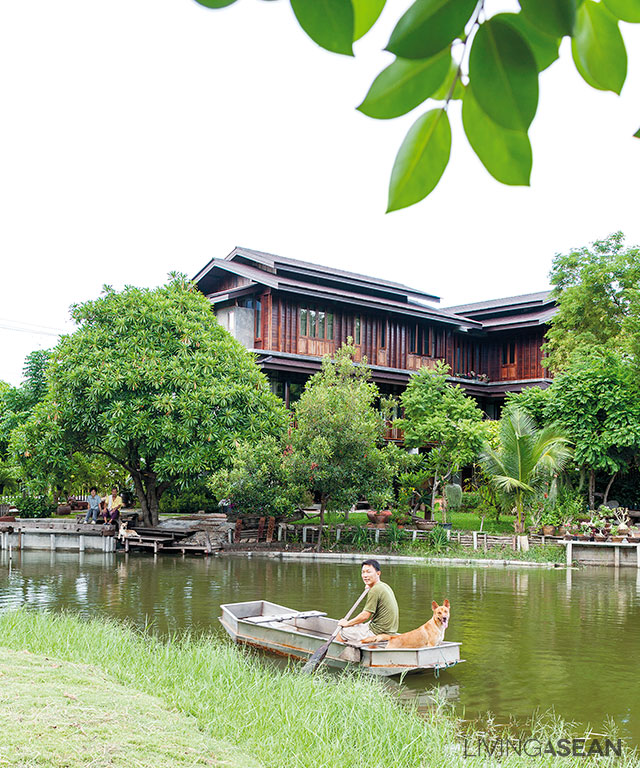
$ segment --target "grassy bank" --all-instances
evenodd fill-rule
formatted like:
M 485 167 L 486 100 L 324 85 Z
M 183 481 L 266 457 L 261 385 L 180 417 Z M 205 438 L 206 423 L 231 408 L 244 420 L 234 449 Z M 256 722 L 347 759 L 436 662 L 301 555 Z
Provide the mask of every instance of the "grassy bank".
M 154 696 L 166 708 L 175 709 L 175 727 L 187 740 L 192 722 L 196 721 L 203 737 L 235 745 L 265 766 L 299 768 L 415 768 L 424 767 L 475 768 L 488 765 L 486 757 L 464 757 L 460 739 L 462 726 L 445 707 L 436 707 L 424 716 L 400 704 L 379 682 L 357 674 L 301 676 L 297 666 L 280 673 L 223 641 L 185 638 L 166 643 L 103 620 L 85 621 L 73 617 L 20 611 L 0 616 L 0 642 L 4 647 L 41 655 L 31 670 L 35 684 L 40 666 L 53 660 L 78 664 L 78 685 L 84 680 L 111 703 L 113 686 L 124 686 L 132 697 Z M 559 764 L 553 756 L 525 757 L 512 754 L 501 761 L 500 766 L 550 767 Z M 556 720 L 545 725 L 538 721 L 531 726 L 546 740 L 573 734 L 571 728 Z M 638 764 L 636 754 L 615 760 L 616 767 L 629 768 Z M 564 758 L 561 765 L 571 768 L 584 765 L 583 758 Z M 65 763 L 33 762 L 33 765 L 84 765 L 73 758 Z M 101 672 L 86 669 L 86 660 L 95 660 Z M 52 672 L 63 674 L 67 668 L 64 664 Z M 109 761 L 97 759 L 93 765 L 108 765 Z M 4 697 L 1 715 L 7 721 Z M 615 765 L 608 758 L 598 765 Z M 97 718 L 102 708 L 96 705 Z
M 521 561 L 546 563 L 550 562 L 565 563 L 566 555 L 563 547 L 555 545 L 533 546 L 527 551 L 514 551 L 511 547 L 495 546 L 484 550 L 481 545 L 477 550 L 450 542 L 441 546 L 434 546 L 424 541 L 402 541 L 394 548 L 384 541 L 377 545 L 373 542 L 358 548 L 355 544 L 333 544 L 323 547 L 323 552 L 333 552 L 406 555 L 410 556 L 475 559 L 517 560 Z
M 221 744 L 199 729 L 195 719 L 171 710 L 158 698 L 120 684 L 96 668 L 31 653 L 0 648 L 0 765 L 5 766 L 93 766 L 100 765 L 127 768 L 133 765 L 148 768 L 190 768 L 194 766 L 222 766 L 242 768 L 257 763 L 237 750 Z

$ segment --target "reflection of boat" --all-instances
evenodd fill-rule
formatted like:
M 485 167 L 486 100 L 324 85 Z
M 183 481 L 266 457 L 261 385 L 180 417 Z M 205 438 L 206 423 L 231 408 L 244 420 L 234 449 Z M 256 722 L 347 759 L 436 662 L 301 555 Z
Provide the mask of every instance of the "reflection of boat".
M 394 691 L 400 700 L 415 703 L 420 710 L 444 701 L 449 702 L 458 701 L 460 694 L 460 686 L 456 684 L 443 684 L 433 686 L 426 690 L 424 689 L 417 690 L 405 685 L 401 686 L 399 691 Z
M 329 639 L 336 627 L 337 621 L 318 611 L 301 612 L 263 600 L 221 605 L 222 613 L 220 620 L 225 629 L 234 641 L 295 658 L 306 659 Z M 335 641 L 330 646 L 325 660 L 330 666 L 343 668 L 350 664 L 357 664 L 370 673 L 381 676 L 389 676 L 429 670 L 438 670 L 460 663 L 460 643 L 445 642 L 438 646 L 413 649 L 386 649 L 386 642 L 359 647 Z

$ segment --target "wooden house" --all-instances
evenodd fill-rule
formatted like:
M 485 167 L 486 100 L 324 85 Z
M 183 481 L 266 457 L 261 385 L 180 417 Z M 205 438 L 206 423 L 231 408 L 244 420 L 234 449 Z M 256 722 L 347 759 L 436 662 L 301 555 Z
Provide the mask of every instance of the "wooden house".
M 493 417 L 507 392 L 533 385 L 547 386 L 550 380 L 541 363 L 541 348 L 547 323 L 556 308 L 546 292 L 444 308 L 438 307 L 439 297 L 402 284 L 248 249 L 236 247 L 225 259 L 214 258 L 193 278 L 199 289 L 210 299 L 220 323 L 256 355 L 259 364 L 269 378 L 275 391 L 288 404 L 297 398 L 309 376 L 320 369 L 322 356 L 332 353 L 349 337 L 353 337 L 358 359 L 366 358 L 381 392 L 399 394 L 405 387 L 411 374 L 423 366 L 433 366 L 437 360 L 444 360 L 450 367 L 452 382 L 459 383 Z

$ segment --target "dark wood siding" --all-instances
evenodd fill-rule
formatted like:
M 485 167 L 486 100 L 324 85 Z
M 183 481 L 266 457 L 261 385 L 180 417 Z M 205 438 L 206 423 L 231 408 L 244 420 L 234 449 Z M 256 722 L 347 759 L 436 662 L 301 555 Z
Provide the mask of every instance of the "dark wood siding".
M 540 364 L 543 329 L 539 329 L 486 336 L 471 332 L 465 333 L 454 331 L 448 326 L 381 313 L 362 312 L 336 304 L 302 300 L 275 291 L 263 294 L 263 334 L 262 348 L 297 355 L 321 356 L 332 353 L 351 336 L 356 343 L 356 318 L 360 317 L 360 343 L 356 345 L 358 359 L 366 358 L 370 364 L 405 370 L 417 370 L 423 366 L 433 366 L 436 360 L 443 360 L 449 365 L 451 374 L 465 377 L 485 375 L 491 381 L 544 378 L 545 372 Z M 320 339 L 300 335 L 300 310 L 304 307 L 333 313 L 333 339 Z M 428 335 L 427 355 L 411 351 L 411 343 L 416 347 L 414 334 L 421 332 Z M 514 345 L 514 362 L 503 365 L 503 346 L 505 342 Z M 384 336 L 384 346 L 380 345 Z

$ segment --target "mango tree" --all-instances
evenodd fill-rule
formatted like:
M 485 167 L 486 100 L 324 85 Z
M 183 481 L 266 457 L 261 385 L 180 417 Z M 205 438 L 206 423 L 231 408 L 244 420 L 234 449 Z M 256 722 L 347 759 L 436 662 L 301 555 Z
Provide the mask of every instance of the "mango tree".
M 167 285 L 153 290 L 130 287 L 119 293 L 107 286 L 102 297 L 73 307 L 71 313 L 79 329 L 62 339 L 53 352 L 47 375 L 48 392 L 25 430 L 22 455 L 44 467 L 57 463 L 60 470 L 74 451 L 105 457 L 130 473 L 146 525 L 157 525 L 159 499 L 170 486 L 178 486 L 229 462 L 239 441 L 254 441 L 264 434 L 282 432 L 285 411 L 250 354 L 217 323 L 207 299 L 180 276 L 173 276 Z

